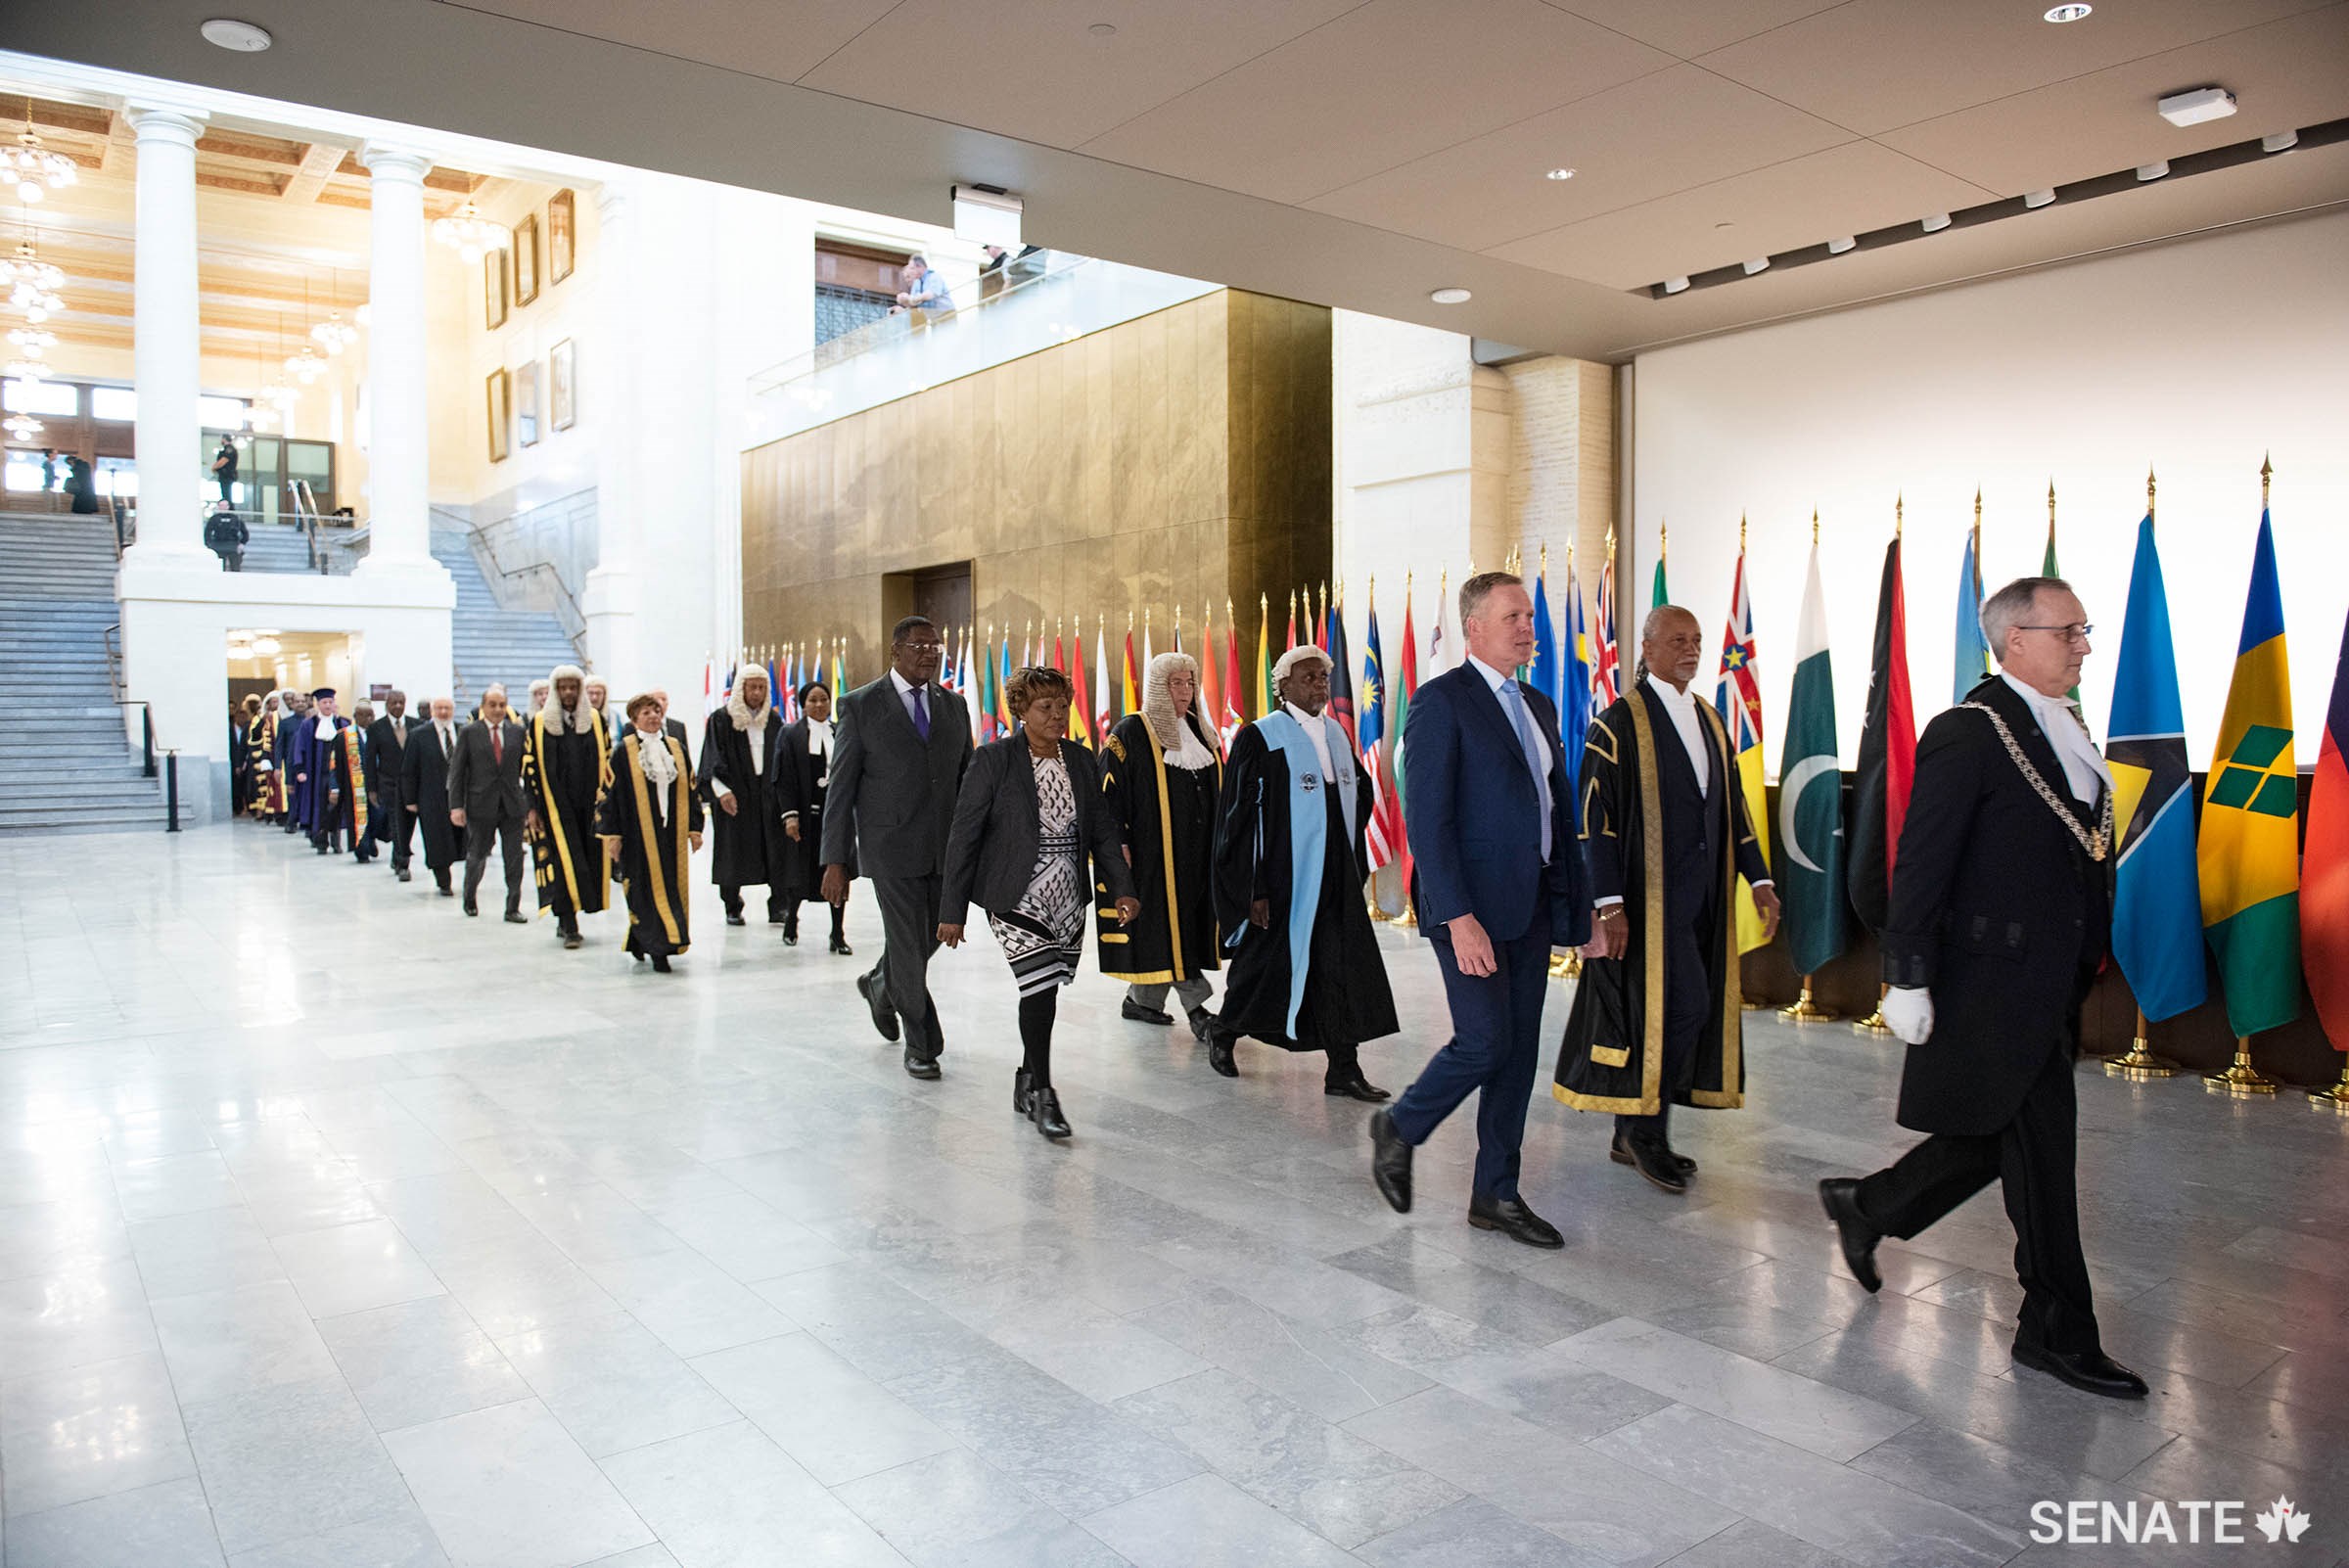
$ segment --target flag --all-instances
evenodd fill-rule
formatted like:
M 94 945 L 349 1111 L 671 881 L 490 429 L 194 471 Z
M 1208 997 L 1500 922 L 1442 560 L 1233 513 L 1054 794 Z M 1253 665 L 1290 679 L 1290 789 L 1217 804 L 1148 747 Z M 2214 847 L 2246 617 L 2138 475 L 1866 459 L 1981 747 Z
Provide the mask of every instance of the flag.
M 1256 669 L 1255 718 L 1262 719 L 1271 712 L 1271 690 L 1270 671 L 1272 663 L 1268 626 L 1268 597 L 1260 597 L 1260 625 L 1259 656 Z
M 1174 611 L 1173 631 L 1173 639 L 1170 651 L 1180 653 L 1184 651 L 1180 626 L 1179 606 L 1177 605 Z
M 1341 611 L 1335 604 L 1326 606 L 1322 623 L 1322 635 L 1317 643 L 1331 660 L 1330 696 L 1327 714 L 1345 731 L 1351 733 L 1357 728 L 1353 674 L 1349 667 Z
M 1448 590 L 1448 574 L 1440 577 L 1438 603 L 1435 615 L 1431 619 L 1428 647 L 1427 671 L 1430 678 L 1447 670 L 1458 650 L 1458 639 L 1447 628 L 1451 624 L 1453 597 Z
M 1133 706 L 1139 706 L 1139 694 L 1143 689 L 1146 682 L 1148 669 L 1154 658 L 1150 615 L 1146 608 L 1144 617 L 1143 641 L 1139 664 L 1135 668 L 1134 691 L 1137 695 Z
M 1242 712 L 1243 698 L 1238 647 L 1239 643 L 1238 625 L 1230 602 L 1227 598 L 1225 655 L 1222 705 L 1216 719 L 1222 749 L 1227 752 L 1233 735 L 1244 722 Z
M 1212 605 L 1202 619 L 1199 687 L 1196 699 L 1198 713 L 1210 734 L 1220 733 L 1222 711 L 1221 688 L 1221 674 L 1216 649 L 1216 635 L 1212 625 Z
M 1417 666 L 1413 610 L 1407 577 L 1399 677 L 1394 685 L 1392 764 L 1395 806 L 1392 823 L 1395 835 L 1394 849 L 1405 909 L 1411 902 L 1412 856 L 1408 845 L 1405 803 L 1405 799 L 1404 738 L 1409 706 L 1417 685 Z
M 979 668 L 975 662 L 982 654 L 973 647 L 973 628 L 965 625 L 963 639 L 963 654 L 958 666 L 958 691 L 963 700 L 974 745 L 980 744 L 984 737 L 986 715 L 979 698 L 981 682 Z
M 2217 958 L 2230 1028 L 2237 1037 L 2248 1037 L 2292 1020 L 2299 1013 L 2298 869 L 2298 806 L 2287 657 L 2278 569 L 2269 516 L 2263 508 L 2238 649 L 2217 744 L 2207 775 L 2197 849 L 2201 914 L 2206 942 Z
M 845 660 L 845 639 L 836 640 L 832 667 L 830 688 L 836 706 L 846 690 Z
M 998 653 L 996 670 L 996 679 L 992 705 L 998 736 L 1008 736 L 1014 728 L 1014 717 L 1009 708 L 1008 689 L 1014 671 L 1007 623 L 1005 637 Z
M 1097 615 L 1093 679 L 1093 715 L 1097 734 L 1106 739 L 1118 716 L 1115 711 L 1115 691 L 1110 677 L 1107 657 L 1108 642 L 1102 618 Z
M 1063 639 L 1060 632 L 1056 627 L 1052 657 L 1052 668 L 1066 674 L 1068 669 Z
M 1660 549 L 1659 559 L 1654 570 L 1651 596 L 1651 608 L 1660 608 L 1671 604 L 1667 582 L 1667 567 L 1666 560 Z
M 2191 786 L 2171 628 L 2151 515 L 2140 523 L 2121 642 L 2106 758 L 2114 779 L 2114 830 L 2119 851 L 2110 947 L 2147 1020 L 2167 1019 L 2200 1004 L 2206 996 L 2195 855 Z
M 1535 639 L 1532 661 L 1519 677 L 1539 691 L 1554 696 L 1561 666 L 1546 592 L 1546 570 L 1544 562 L 1537 576 L 1533 597 Z M 1570 763 L 1568 771 L 1570 781 L 1578 775 Z
M 1890 891 L 1913 778 L 1916 734 L 1906 651 L 1905 598 L 1901 565 L 1902 542 L 1898 531 L 1887 547 L 1880 585 L 1868 701 L 1856 772 L 1848 873 L 1852 905 L 1870 930 L 1881 932 L 1888 922 Z
M 783 722 L 787 724 L 798 721 L 799 711 L 791 648 L 786 644 L 777 654 L 779 665 L 776 683 L 773 688 L 773 699 L 781 714 Z
M 1125 643 L 1122 676 L 1122 698 L 1121 715 L 1133 713 L 1139 709 L 1140 671 L 1136 669 L 1132 630 L 1130 624 Z
M 1583 624 L 1583 583 L 1574 569 L 1574 552 L 1566 554 L 1566 612 L 1565 652 L 1560 656 L 1557 669 L 1558 745 L 1566 762 L 1566 781 L 1574 791 L 1576 821 L 1581 820 L 1583 790 L 1583 746 L 1590 737 L 1590 633 Z
M 1603 562 L 1597 580 L 1594 614 L 1595 643 L 1593 653 L 1589 706 L 1593 716 L 1604 713 L 1622 694 L 1616 621 L 1613 562 L 1611 558 Z
M 1775 865 L 1783 903 L 1786 938 L 1796 971 L 1813 975 L 1845 950 L 1846 937 L 1841 783 L 1830 653 L 1818 545 L 1815 537 L 1802 604 L 1782 757 Z
M 706 658 L 704 681 L 705 715 L 712 714 L 724 705 L 724 699 L 719 690 L 717 669 L 714 655 Z
M 1374 599 L 1368 606 L 1357 744 L 1373 790 L 1373 801 L 1365 830 L 1365 851 L 1368 871 L 1375 872 L 1395 858 L 1396 846 L 1400 841 L 1396 796 L 1388 771 L 1384 739 L 1385 684 Z
M 1296 623 L 1296 596 L 1292 592 L 1289 602 L 1289 617 L 1286 637 L 1285 649 L 1294 649 L 1297 645 Z
M 2058 578 L 2061 575 L 2057 563 L 2053 490 L 2050 484 L 2049 528 L 2043 561 L 2042 576 Z M 2067 693 L 2068 698 L 2077 708 L 2080 704 L 2081 690 L 2076 684 Z M 2152 495 L 2150 476 L 2148 482 L 2148 496 Z
M 1741 546 L 1733 576 L 1732 601 L 1726 628 L 1715 702 L 1730 743 L 1731 764 L 1760 847 L 1768 860 L 1767 809 L 1764 785 L 1764 732 L 1756 657 L 1757 648 L 1745 570 L 1745 552 Z M 1767 945 L 1764 919 L 1754 907 L 1749 884 L 1739 877 L 1740 896 L 1735 902 L 1739 953 L 1751 951 Z
M 2345 624 L 2307 816 L 2300 906 L 2301 954 L 2310 992 L 2321 1025 L 2337 1050 L 2349 1051 L 2349 624 Z
M 1971 689 L 1991 672 L 1990 651 L 1981 625 L 1982 586 L 1976 535 L 1969 530 L 1961 559 L 1955 626 L 1953 704 L 1963 703 Z M 2163 617 L 2166 642 L 2166 611 Z
M 1103 737 L 1094 731 L 1082 643 L 1081 618 L 1073 640 L 1071 662 L 1065 669 L 1071 679 L 1070 733 L 1076 739 L 1097 747 Z

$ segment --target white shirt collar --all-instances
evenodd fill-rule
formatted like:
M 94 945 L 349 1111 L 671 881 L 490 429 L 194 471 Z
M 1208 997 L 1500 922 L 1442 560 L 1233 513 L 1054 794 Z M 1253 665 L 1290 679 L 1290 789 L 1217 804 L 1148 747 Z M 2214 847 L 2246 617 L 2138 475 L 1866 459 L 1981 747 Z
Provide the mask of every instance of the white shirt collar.
M 2110 789 L 2114 782 L 2108 765 L 2099 754 L 2075 706 L 2066 698 L 2046 696 L 2002 669 L 2001 678 L 2023 699 L 2062 764 L 2071 793 L 2084 804 L 2095 804 L 2100 789 Z
M 926 690 L 926 686 L 919 688 L 913 683 L 908 681 L 893 667 L 889 672 L 892 681 L 900 698 L 918 689 Z
M 1502 686 L 1514 678 L 1512 674 L 1501 672 L 1474 655 L 1468 655 L 1468 662 L 1484 678 L 1491 689 L 1497 693 Z
M 1674 686 L 1652 670 L 1645 676 L 1648 687 L 1670 706 L 1693 711 L 1695 700 L 1693 685 L 1687 690 L 1676 690 Z

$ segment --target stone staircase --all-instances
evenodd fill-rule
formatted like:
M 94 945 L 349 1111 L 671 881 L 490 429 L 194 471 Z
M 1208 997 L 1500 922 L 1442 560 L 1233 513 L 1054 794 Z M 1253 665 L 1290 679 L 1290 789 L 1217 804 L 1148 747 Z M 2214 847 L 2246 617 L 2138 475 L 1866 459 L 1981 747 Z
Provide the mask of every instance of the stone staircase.
M 291 524 L 256 522 L 251 524 L 243 569 L 248 574 L 260 573 L 273 575 L 313 573 L 307 539 L 299 529 Z M 346 576 L 351 564 L 351 552 L 336 550 L 329 552 L 330 574 Z
M 451 628 L 456 706 L 460 716 L 471 711 L 489 684 L 504 684 L 516 712 L 528 712 L 528 685 L 562 664 L 581 661 L 559 617 L 550 612 L 501 609 L 476 560 L 465 531 L 436 527 L 432 532 L 432 554 L 449 571 L 457 590 Z
M 0 513 L 0 712 L 11 720 L 14 742 L 0 753 L 0 835 L 161 829 L 165 822 L 161 779 L 144 777 L 139 754 L 123 739 L 122 711 L 112 698 L 106 633 L 119 619 L 115 593 L 115 558 L 111 522 L 101 517 Z

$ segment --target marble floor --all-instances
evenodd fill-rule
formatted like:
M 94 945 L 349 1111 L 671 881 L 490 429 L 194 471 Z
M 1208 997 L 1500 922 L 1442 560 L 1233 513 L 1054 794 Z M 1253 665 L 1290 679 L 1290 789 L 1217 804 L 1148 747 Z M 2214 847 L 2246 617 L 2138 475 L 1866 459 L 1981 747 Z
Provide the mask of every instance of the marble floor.
M 548 925 L 511 928 L 247 824 L 185 834 L 0 841 L 0 1526 L 8 1568 L 716 1568 L 721 1565 L 1536 1568 L 2238 1562 L 2247 1548 L 2046 1546 L 2030 1540 L 2034 1501 L 2245 1499 L 2292 1498 L 2314 1524 L 2277 1562 L 2336 1563 L 2349 1547 L 2349 1126 L 2291 1097 L 2260 1105 L 2080 1075 L 2084 1216 L 2108 1347 L 2154 1383 L 2143 1405 L 2100 1402 L 2010 1366 L 2011 1243 L 1995 1192 L 1884 1258 L 1887 1290 L 1870 1299 L 1840 1270 L 1812 1184 L 1892 1155 L 1896 1054 L 1844 1029 L 1752 1024 L 1750 1107 L 1685 1117 L 1680 1141 L 1705 1168 L 1684 1199 L 1657 1194 L 1604 1158 L 1605 1128 L 1538 1100 L 1527 1146 L 1527 1197 L 1567 1232 L 1563 1253 L 1535 1253 L 1462 1223 L 1471 1130 L 1456 1119 L 1421 1154 L 1416 1214 L 1389 1213 L 1367 1182 L 1362 1107 L 1322 1097 L 1315 1064 L 1246 1046 L 1238 1084 L 1214 1078 L 1188 1039 L 1117 1020 L 1115 988 L 1089 977 L 1065 995 L 1057 1072 L 1077 1138 L 1052 1147 L 1009 1112 L 1014 995 L 990 941 L 942 957 L 935 976 L 950 1038 L 943 1084 L 910 1082 L 860 1013 L 848 960 L 721 924 L 713 889 L 696 888 L 698 946 L 667 980 L 625 961 L 617 915 L 589 918 L 584 951 L 560 952 Z M 1443 998 L 1425 947 L 1383 932 L 1406 1035 L 1364 1049 L 1370 1076 L 1400 1088 L 1443 1032 Z M 860 899 L 850 935 L 870 953 L 878 920 Z

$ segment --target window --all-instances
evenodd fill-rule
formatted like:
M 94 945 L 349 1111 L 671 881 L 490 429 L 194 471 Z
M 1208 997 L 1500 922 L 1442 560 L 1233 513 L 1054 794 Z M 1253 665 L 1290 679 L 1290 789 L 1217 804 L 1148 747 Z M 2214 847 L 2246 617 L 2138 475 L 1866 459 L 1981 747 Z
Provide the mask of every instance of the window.
M 69 418 L 77 416 L 79 410 L 78 390 L 74 385 L 47 381 L 29 383 L 20 380 L 8 380 L 0 391 L 0 399 L 7 411 Z
M 136 419 L 136 393 L 134 389 L 114 387 L 92 387 L 91 392 L 92 418 L 99 421 L 115 422 L 130 422 Z
M 198 398 L 199 423 L 207 430 L 243 431 L 247 423 L 247 402 L 240 398 L 205 395 Z
M 13 450 L 7 453 L 4 472 L 5 488 L 10 491 L 39 491 L 47 488 L 47 477 L 44 465 L 37 454 Z
M 137 477 L 135 459 L 115 457 L 99 457 L 95 463 L 94 483 L 98 494 L 135 499 L 137 492 Z

